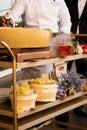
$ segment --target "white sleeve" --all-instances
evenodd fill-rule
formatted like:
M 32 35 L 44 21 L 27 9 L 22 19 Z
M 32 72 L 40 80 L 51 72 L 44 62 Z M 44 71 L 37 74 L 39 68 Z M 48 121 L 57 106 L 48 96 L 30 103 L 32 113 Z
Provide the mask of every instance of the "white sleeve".
M 19 17 L 23 15 L 25 8 L 25 0 L 16 0 L 13 5 L 12 9 L 10 11 L 10 15 L 13 21 L 17 21 L 19 18 Z
M 71 27 L 71 21 L 69 11 L 64 1 L 65 0 L 61 0 L 61 5 L 60 3 L 61 7 L 60 5 L 59 19 L 59 23 L 60 33 L 62 32 L 63 33 L 70 33 Z

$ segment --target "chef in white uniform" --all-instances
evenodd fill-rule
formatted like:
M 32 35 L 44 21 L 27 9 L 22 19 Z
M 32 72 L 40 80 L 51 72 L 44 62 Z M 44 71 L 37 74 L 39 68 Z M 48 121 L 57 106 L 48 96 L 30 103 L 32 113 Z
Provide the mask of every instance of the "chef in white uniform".
M 51 30 L 53 34 L 62 33 L 70 34 L 71 25 L 70 16 L 68 10 L 64 1 L 65 0 L 15 0 L 14 5 L 13 3 L 13 8 L 9 11 L 9 15 L 14 23 L 15 25 L 15 20 L 16 22 L 21 15 L 24 27 L 36 28 L 41 29 L 49 29 Z M 42 72 L 43 73 L 44 73 L 52 71 L 52 65 L 48 65 L 44 66 L 36 67 L 32 68 L 28 68 L 24 69 L 24 72 L 27 70 L 26 73 L 24 73 L 24 77 L 22 78 L 31 78 L 40 77 Z

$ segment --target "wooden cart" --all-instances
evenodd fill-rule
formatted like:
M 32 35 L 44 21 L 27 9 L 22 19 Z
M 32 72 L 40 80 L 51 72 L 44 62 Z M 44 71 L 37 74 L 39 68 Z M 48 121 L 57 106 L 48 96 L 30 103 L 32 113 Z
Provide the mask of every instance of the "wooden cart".
M 81 92 L 75 95 L 70 96 L 63 99 L 64 100 L 59 99 L 55 101 L 47 103 L 36 103 L 36 106 L 34 110 L 26 111 L 27 112 L 22 112 L 17 114 L 16 107 L 17 106 L 16 101 L 16 69 L 21 68 L 31 67 L 43 65 L 52 64 L 58 63 L 65 62 L 72 60 L 80 59 L 82 58 L 86 58 L 87 56 L 87 54 L 74 55 L 65 57 L 66 58 L 57 58 L 41 59 L 37 59 L 37 60 L 33 62 L 34 61 L 29 61 L 21 62 L 21 63 L 17 61 L 16 62 L 16 58 L 10 47 L 9 47 L 7 43 L 1 41 L 0 44 L 5 47 L 10 55 L 11 59 L 11 61 L 6 61 L 6 59 L 2 60 L 3 58 L 0 59 L 0 65 L 1 67 L 5 67 L 12 68 L 13 72 L 12 74 L 13 76 L 13 93 L 14 97 L 13 100 L 14 104 L 13 107 L 14 109 L 12 111 L 11 104 L 9 103 L 0 104 L 0 127 L 3 128 L 11 130 L 24 130 L 33 127 L 33 126 L 43 122 L 51 119 L 61 114 L 69 111 L 75 108 L 85 104 L 87 103 L 87 92 Z M 77 127 L 80 129 L 87 129 L 87 128 L 86 128 L 79 126 Z

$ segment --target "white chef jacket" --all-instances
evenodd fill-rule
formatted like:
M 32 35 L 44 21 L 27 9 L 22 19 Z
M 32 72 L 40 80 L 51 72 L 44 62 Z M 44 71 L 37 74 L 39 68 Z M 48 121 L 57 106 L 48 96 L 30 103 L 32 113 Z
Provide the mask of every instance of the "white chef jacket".
M 42 29 L 50 29 L 55 33 L 59 32 L 70 33 L 71 24 L 70 20 L 70 16 L 68 10 L 68 8 L 67 8 L 65 3 L 64 0 L 16 0 L 12 9 L 10 13 L 11 17 L 14 21 L 17 21 L 18 17 L 22 15 L 23 17 L 23 19 L 25 27 L 34 27 Z
M 49 29 L 54 33 L 70 33 L 71 24 L 70 20 L 70 16 L 68 10 L 68 8 L 67 8 L 65 3 L 64 0 L 16 0 L 13 7 L 10 12 L 11 18 L 15 21 L 17 21 L 18 17 L 22 15 L 23 20 L 25 27 L 32 27 L 42 29 Z M 52 65 L 48 65 L 44 66 L 36 67 L 28 69 L 27 70 L 27 75 L 26 73 L 27 77 L 30 73 L 31 78 L 35 76 L 36 75 L 41 74 L 39 73 L 44 73 L 52 71 Z

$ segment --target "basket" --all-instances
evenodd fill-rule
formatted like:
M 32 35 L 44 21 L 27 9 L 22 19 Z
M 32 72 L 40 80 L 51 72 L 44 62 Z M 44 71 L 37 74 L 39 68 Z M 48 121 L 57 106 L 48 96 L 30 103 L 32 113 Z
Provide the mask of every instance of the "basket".
M 55 101 L 56 99 L 57 89 L 58 85 L 56 84 L 40 84 L 30 83 L 30 85 L 35 91 L 38 95 L 37 100 L 38 101 L 42 102 L 46 102 Z
M 45 30 L 30 28 L 17 28 L 5 27 L 1 27 L 0 30 L 0 41 L 2 41 L 6 42 L 9 46 L 11 48 L 17 48 L 15 49 L 22 48 L 37 48 L 48 47 L 49 45 L 49 44 L 52 34 L 50 30 Z M 0 44 L 0 48 L 4 48 L 1 46 Z
M 37 96 L 37 93 L 34 93 L 34 94 L 23 96 L 17 96 L 17 113 L 25 111 L 29 111 L 30 109 L 34 109 L 35 108 L 35 104 Z M 10 98 L 12 105 L 12 110 L 13 108 L 13 94 L 11 93 L 10 92 L 9 97 Z

